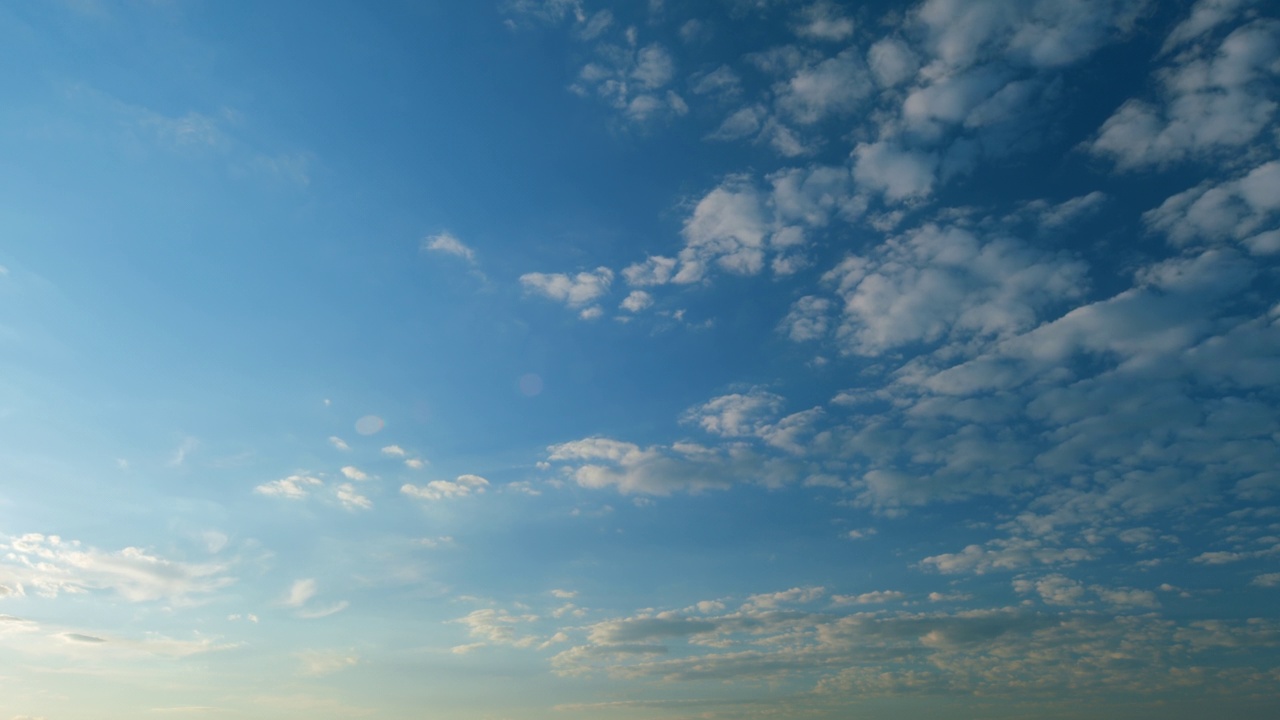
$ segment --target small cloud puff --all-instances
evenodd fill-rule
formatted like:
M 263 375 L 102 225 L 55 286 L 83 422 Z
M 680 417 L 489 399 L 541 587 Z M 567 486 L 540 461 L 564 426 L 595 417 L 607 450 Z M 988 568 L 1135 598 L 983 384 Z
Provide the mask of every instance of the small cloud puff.
M 621 308 L 633 313 L 637 313 L 653 305 L 653 299 L 651 294 L 641 290 L 634 290 L 623 300 L 620 306 Z
M 368 480 L 370 476 L 366 473 L 353 466 L 345 466 L 341 468 L 341 473 L 347 478 L 351 480 L 362 481 Z
M 421 250 L 426 251 L 437 252 L 462 258 L 470 263 L 475 263 L 475 255 L 473 249 L 464 244 L 452 234 L 446 231 L 424 238 L 421 243 Z
M 441 480 L 433 481 L 424 486 L 419 486 L 406 483 L 401 488 L 402 493 L 411 497 L 427 500 L 438 500 L 464 497 L 474 494 L 483 494 L 490 484 L 485 478 L 475 475 L 465 474 L 460 476 L 454 481 L 445 481 Z
M 320 480 L 314 477 L 303 475 L 292 475 L 285 478 L 256 486 L 253 492 L 274 497 L 280 497 L 292 500 L 300 500 L 306 498 L 314 488 L 322 487 L 324 483 Z
M 281 603 L 284 607 L 301 607 L 315 595 L 317 591 L 317 585 L 315 579 L 301 579 L 294 582 L 285 598 Z

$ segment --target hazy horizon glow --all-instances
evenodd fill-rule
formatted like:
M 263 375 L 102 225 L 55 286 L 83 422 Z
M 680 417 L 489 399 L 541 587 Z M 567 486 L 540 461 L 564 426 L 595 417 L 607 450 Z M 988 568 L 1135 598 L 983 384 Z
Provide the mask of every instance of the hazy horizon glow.
M 0 6 L 0 591 L 0 720 L 452 718 L 691 720 L 906 718 L 1272 719 L 1280 715 L 1280 25 L 1274 3 L 1245 0 L 928 0 L 912 3 L 811 0 L 251 3 L 69 0 Z

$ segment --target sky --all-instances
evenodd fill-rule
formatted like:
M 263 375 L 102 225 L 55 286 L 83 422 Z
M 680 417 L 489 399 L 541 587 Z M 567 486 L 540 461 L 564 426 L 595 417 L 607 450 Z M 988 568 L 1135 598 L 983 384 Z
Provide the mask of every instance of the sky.
M 919 3 L 812 0 L 546 0 L 265 2 L 53 0 L 0 6 L 0 720 L 246 719 L 673 720 L 908 718 L 1275 719 L 1280 707 L 1280 7 L 1264 0 L 925 0 Z

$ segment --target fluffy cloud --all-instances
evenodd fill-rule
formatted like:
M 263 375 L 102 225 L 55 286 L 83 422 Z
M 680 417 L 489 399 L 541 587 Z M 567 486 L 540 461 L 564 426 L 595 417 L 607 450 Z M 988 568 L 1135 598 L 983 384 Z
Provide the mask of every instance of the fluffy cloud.
M 625 268 L 622 273 L 629 285 L 642 287 L 665 284 L 671 280 L 674 274 L 677 262 L 675 259 L 659 256 L 650 256 L 645 261 L 633 264 Z
M 637 313 L 651 306 L 654 302 L 652 296 L 647 292 L 640 290 L 634 290 L 623 300 L 620 306 L 621 308 L 633 313 Z
M 894 38 L 885 38 L 876 42 L 869 48 L 867 61 L 874 76 L 879 84 L 886 87 L 896 86 L 911 78 L 919 68 L 920 62 L 914 51 L 902 40 Z
M 361 494 L 356 490 L 355 486 L 349 483 L 344 483 L 337 486 L 335 490 L 337 499 L 343 507 L 350 510 L 361 509 L 368 509 L 372 508 L 372 501 L 367 497 Z
M 861 142 L 853 151 L 854 161 L 853 175 L 861 188 L 881 193 L 889 200 L 902 200 L 927 197 L 932 193 L 937 177 L 938 157 L 936 153 L 906 150 L 891 142 L 884 141 L 870 144 Z
M 641 123 L 657 118 L 683 115 L 688 112 L 687 104 L 678 94 L 667 88 L 675 74 L 675 62 L 669 51 L 659 43 L 651 43 L 640 47 L 636 41 L 635 30 L 627 31 L 624 44 L 601 42 L 596 45 L 597 60 L 584 66 L 570 89 L 578 94 L 598 96 L 631 121 Z
M 426 500 L 439 500 L 465 497 L 475 494 L 483 494 L 490 484 L 485 478 L 475 475 L 465 474 L 459 476 L 453 481 L 436 480 L 430 482 L 424 486 L 418 486 L 411 484 L 404 484 L 401 488 L 402 493 L 411 497 Z
M 1198 241 L 1211 244 L 1233 241 L 1239 242 L 1257 255 L 1280 253 L 1280 250 L 1280 161 L 1271 161 L 1257 167 L 1238 179 L 1217 183 L 1210 181 L 1170 197 L 1159 207 L 1144 214 L 1143 218 L 1149 228 L 1164 233 L 1175 245 L 1186 246 Z
M 605 267 L 600 267 L 593 271 L 578 273 L 572 276 L 560 273 L 547 274 L 541 273 L 529 273 L 521 276 L 520 281 L 526 289 L 562 303 L 573 309 L 581 309 L 581 314 L 585 320 L 597 316 L 599 308 L 590 305 L 608 292 L 614 276 L 613 271 Z
M 362 481 L 368 480 L 370 476 L 366 473 L 353 466 L 345 466 L 340 469 L 343 476 L 351 480 Z
M 755 389 L 747 393 L 721 396 L 689 410 L 684 417 L 685 422 L 695 423 L 710 433 L 727 437 L 737 437 L 756 434 L 776 416 L 783 403 L 783 397 L 759 389 Z
M 780 329 L 784 330 L 792 340 L 799 342 L 821 339 L 827 335 L 831 326 L 830 315 L 833 303 L 828 299 L 810 295 L 800 298 L 793 303 L 791 309 L 780 325 Z
M 1103 125 L 1089 149 L 1096 154 L 1111 157 L 1122 170 L 1159 165 L 1227 148 L 1239 147 L 1253 141 L 1272 119 L 1278 105 L 1267 90 L 1280 72 L 1280 20 L 1258 20 L 1233 30 L 1211 55 L 1206 47 L 1189 59 L 1181 58 L 1156 74 L 1162 91 L 1160 104 L 1135 99 L 1127 101 Z
M 787 116 L 801 124 L 812 124 L 831 116 L 842 116 L 851 113 L 874 89 L 868 68 L 857 50 L 851 47 L 814 65 L 801 68 L 789 80 L 776 86 L 777 106 Z
M 1039 69 L 1056 68 L 1078 61 L 1108 42 L 1130 31 L 1142 12 L 1144 3 L 1124 0 L 927 0 L 915 13 L 927 36 L 927 46 L 937 66 L 930 74 L 961 70 L 996 57 L 1005 61 Z
M 680 269 L 672 280 L 677 283 L 690 283 L 702 280 L 711 264 L 733 273 L 747 275 L 758 274 L 764 267 L 765 240 L 768 230 L 759 193 L 745 177 L 732 177 L 698 201 L 692 215 L 685 222 L 683 231 L 687 246 L 679 253 Z
M 1175 27 L 1167 37 L 1161 52 L 1162 54 L 1167 53 L 1181 45 L 1205 34 L 1217 27 L 1236 18 L 1241 11 L 1251 4 L 1255 4 L 1257 0 L 1199 0 L 1193 7 L 1189 16 Z
M 521 635 L 518 630 L 520 626 L 538 620 L 538 616 L 530 614 L 514 615 L 503 610 L 491 609 L 478 609 L 461 618 L 453 621 L 466 627 L 470 635 L 480 641 L 469 645 L 457 646 L 452 649 L 455 654 L 463 654 L 487 645 L 504 645 L 525 648 L 543 645 L 547 639 L 536 635 Z

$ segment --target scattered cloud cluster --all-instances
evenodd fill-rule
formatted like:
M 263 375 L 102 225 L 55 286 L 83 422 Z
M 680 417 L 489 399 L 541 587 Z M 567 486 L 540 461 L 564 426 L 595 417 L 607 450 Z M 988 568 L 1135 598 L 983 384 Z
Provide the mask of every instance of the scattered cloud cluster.
M 372 501 L 360 493 L 352 483 L 341 483 L 331 486 L 327 485 L 325 481 L 311 475 L 295 474 L 259 485 L 254 488 L 254 492 L 261 495 L 295 501 L 301 501 L 320 493 L 330 494 L 340 505 L 349 510 L 372 508 Z M 341 471 L 343 476 L 351 480 L 367 481 L 370 477 L 353 466 L 345 466 Z
M 490 485 L 489 481 L 477 475 L 466 474 L 457 477 L 455 481 L 438 480 L 432 481 L 422 486 L 407 483 L 401 486 L 401 492 L 407 496 L 417 499 L 434 501 L 466 497 L 475 494 L 483 494 Z
M 29 592 L 51 599 L 62 594 L 79 594 L 106 592 L 129 602 L 189 602 L 227 587 L 235 582 L 227 562 L 189 562 L 167 559 L 142 548 L 127 547 L 117 551 L 105 551 L 54 535 L 30 534 L 4 537 L 0 549 L 5 553 L 0 559 L 0 597 L 25 595 Z

